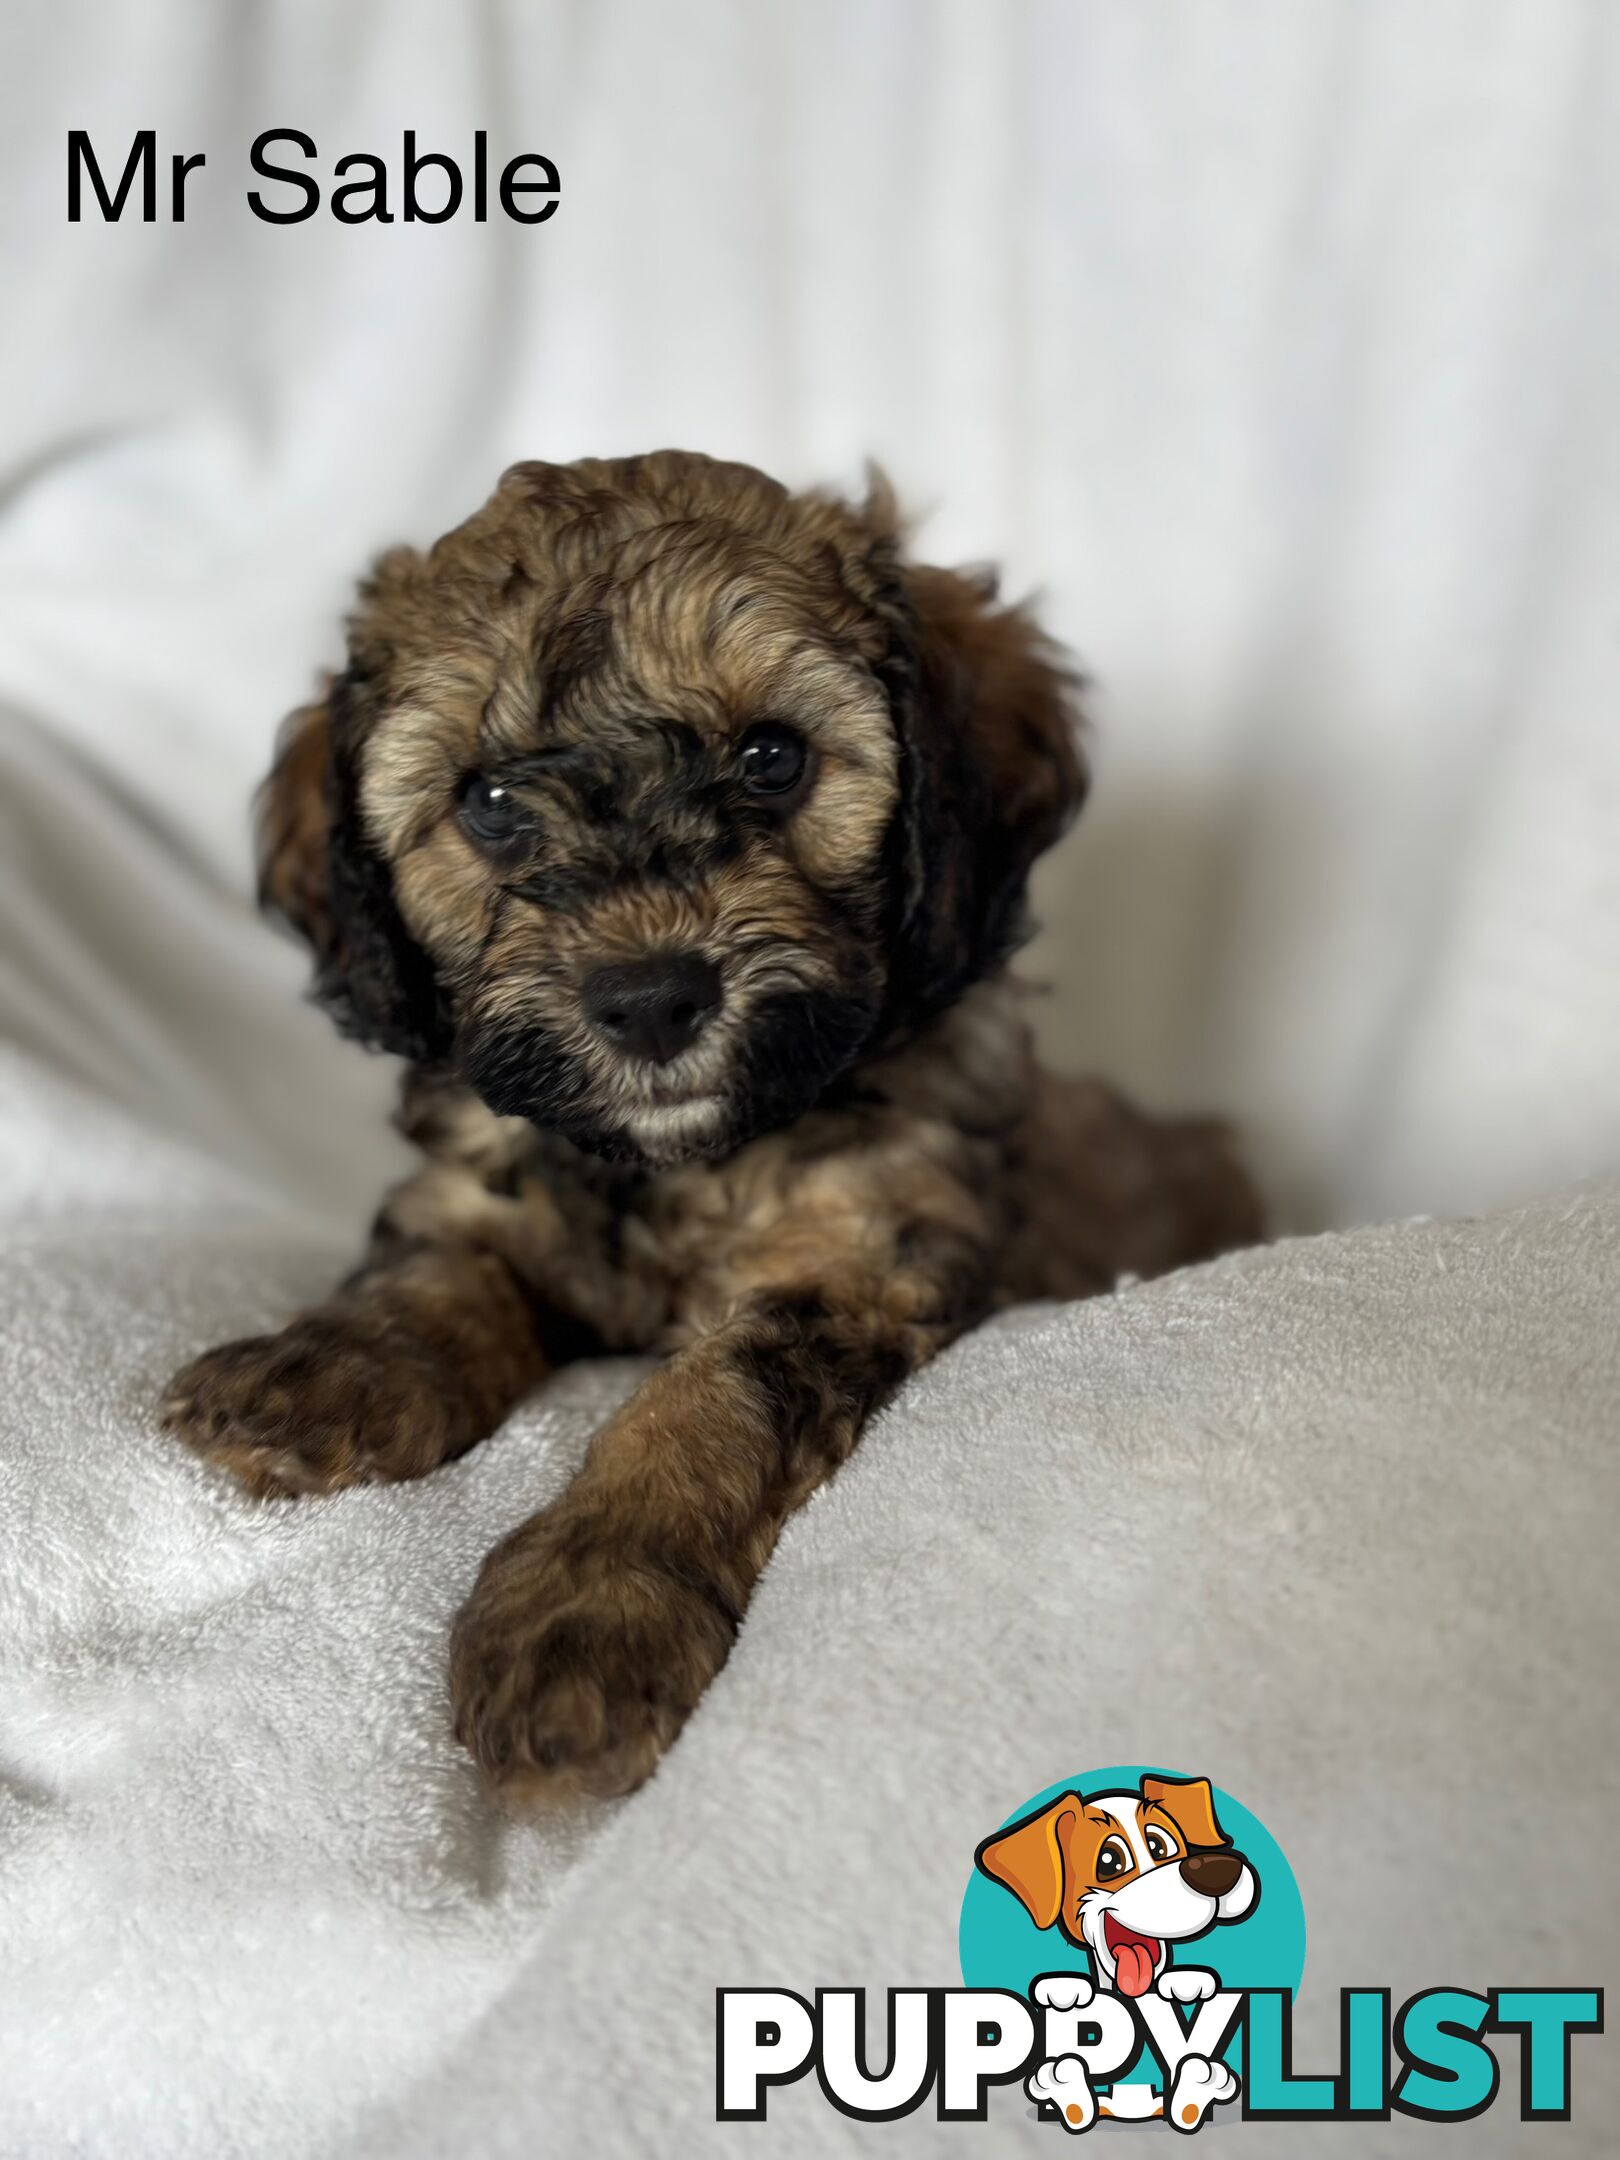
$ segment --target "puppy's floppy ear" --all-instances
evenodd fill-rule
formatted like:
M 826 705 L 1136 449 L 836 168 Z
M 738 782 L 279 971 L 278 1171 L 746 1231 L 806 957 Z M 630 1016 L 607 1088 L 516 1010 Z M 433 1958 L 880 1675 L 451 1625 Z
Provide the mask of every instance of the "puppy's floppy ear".
M 995 575 L 908 564 L 895 558 L 896 651 L 889 686 L 901 751 L 901 802 L 891 843 L 896 987 L 901 1002 L 919 1014 L 937 1008 L 1002 959 L 1024 936 L 1027 877 L 1037 857 L 1059 837 L 1083 803 L 1088 783 L 1080 742 L 1077 674 L 1024 608 L 999 603 Z
M 1206 1778 L 1183 1779 L 1163 1776 L 1144 1775 L 1141 1784 L 1141 1797 L 1162 1807 L 1184 1834 L 1189 1847 L 1206 1848 L 1230 1846 L 1232 1840 L 1221 1829 L 1215 1814 L 1212 1787 Z
M 275 760 L 257 800 L 257 830 L 260 904 L 286 921 L 311 946 L 316 962 L 313 993 L 344 1033 L 372 1046 L 418 1061 L 430 1061 L 448 1049 L 449 1029 L 431 962 L 409 933 L 395 903 L 389 869 L 365 832 L 359 802 L 360 754 L 371 721 L 369 680 L 356 666 L 329 682 L 323 700 L 291 713 L 280 732 Z
M 976 1863 L 986 1875 L 1011 1891 L 1025 1907 L 1038 1929 L 1050 1928 L 1062 1912 L 1066 1859 L 1066 1833 L 1078 1819 L 1082 1804 L 1079 1796 L 1068 1792 L 1043 1809 L 986 1839 L 976 1851 Z
M 332 937 L 328 871 L 330 712 L 324 698 L 290 713 L 279 730 L 272 769 L 261 785 L 254 805 L 259 907 L 290 925 L 318 953 L 330 947 Z

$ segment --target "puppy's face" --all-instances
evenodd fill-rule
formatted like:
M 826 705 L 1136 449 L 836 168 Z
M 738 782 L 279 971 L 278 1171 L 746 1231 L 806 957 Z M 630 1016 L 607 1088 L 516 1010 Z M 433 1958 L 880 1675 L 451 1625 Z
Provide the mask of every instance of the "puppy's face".
M 1088 1950 L 1098 1982 L 1133 1997 L 1145 1993 L 1165 1971 L 1172 1944 L 1197 1938 L 1219 1923 L 1241 1919 L 1253 1908 L 1260 1888 L 1253 1868 L 1220 1829 L 1208 1780 L 1145 1776 L 1137 1793 L 1066 1794 L 1036 1814 L 985 1841 L 977 1856 L 981 1869 L 1017 1896 L 1041 1928 L 1057 1925 L 1069 1941 Z
M 643 459 L 514 469 L 482 511 L 424 556 L 402 550 L 379 563 L 351 625 L 351 661 L 324 704 L 295 717 L 266 792 L 264 892 L 316 947 L 319 991 L 357 1034 L 458 1071 L 498 1113 L 523 1115 L 597 1152 L 661 1162 L 725 1150 L 802 1112 L 875 1043 L 935 1010 L 1001 956 L 1017 931 L 1027 868 L 1077 803 L 1082 784 L 1064 675 L 1032 626 L 979 583 L 904 565 L 885 499 L 858 511 L 823 497 L 795 497 L 750 469 L 669 453 Z

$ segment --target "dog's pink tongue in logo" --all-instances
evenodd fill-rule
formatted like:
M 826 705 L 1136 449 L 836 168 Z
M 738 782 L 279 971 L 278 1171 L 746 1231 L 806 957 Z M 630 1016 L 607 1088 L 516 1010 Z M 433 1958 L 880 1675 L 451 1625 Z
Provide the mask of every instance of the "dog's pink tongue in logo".
M 1159 1941 L 1127 1928 L 1110 1913 L 1104 1916 L 1105 1940 L 1116 1961 L 1116 1983 L 1119 1991 L 1132 1999 L 1145 1994 L 1151 1986 L 1162 1946 Z

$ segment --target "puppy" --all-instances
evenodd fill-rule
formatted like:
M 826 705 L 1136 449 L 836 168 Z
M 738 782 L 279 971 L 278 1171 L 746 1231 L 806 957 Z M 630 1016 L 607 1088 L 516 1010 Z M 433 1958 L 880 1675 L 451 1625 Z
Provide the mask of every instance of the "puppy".
M 597 1436 L 572 1487 L 489 1555 L 454 1630 L 450 1678 L 457 1734 L 500 1785 L 618 1793 L 647 1776 L 725 1659 L 783 1520 L 847 1458 L 867 1418 L 916 1367 L 1002 1302 L 1076 1294 L 1204 1256 L 1258 1233 L 1253 1195 L 1217 1126 L 1149 1122 L 1094 1085 L 1062 1090 L 1039 1078 L 1005 959 L 1022 936 L 1028 871 L 1077 810 L 1085 788 L 1071 674 L 1025 612 L 998 604 L 993 580 L 909 562 L 883 485 L 861 505 L 787 490 L 749 467 L 671 453 L 509 470 L 486 506 L 426 552 L 389 552 L 361 586 L 344 670 L 286 726 L 260 808 L 261 896 L 313 949 L 316 996 L 350 1035 L 406 1059 L 401 1125 L 427 1161 L 382 1207 L 366 1259 L 327 1303 L 272 1336 L 226 1344 L 178 1374 L 165 1404 L 172 1429 L 259 1494 L 299 1494 L 420 1476 L 482 1440 L 562 1359 L 657 1347 L 668 1359 Z
M 983 1842 L 975 1855 L 978 1868 L 1017 1897 L 1040 1929 L 1053 1927 L 1090 1957 L 1091 1977 L 1076 1973 L 1046 1974 L 1034 1981 L 1033 1998 L 1050 2017 L 1082 2019 L 1098 1988 L 1134 1999 L 1152 1992 L 1177 2005 L 1204 2002 L 1218 1990 L 1214 1972 L 1170 1963 L 1171 1945 L 1200 1938 L 1219 1924 L 1243 1919 L 1259 1900 L 1257 1872 L 1219 1827 L 1209 1780 L 1144 1775 L 1137 1792 L 1068 1793 Z M 1188 2047 L 1175 2064 L 1167 2098 L 1146 2082 L 1117 2085 L 1099 2099 L 1084 2058 L 1071 2046 L 1035 2069 L 1024 2087 L 1030 2100 L 1054 2107 L 1069 2131 L 1085 2131 L 1099 2115 L 1117 2121 L 1167 2117 L 1180 2132 L 1195 2131 L 1214 2107 L 1237 2097 L 1239 2080 L 1226 2063 Z
M 1201 1937 L 1218 1924 L 1242 1919 L 1258 1901 L 1259 1884 L 1254 1869 L 1219 1827 L 1209 1781 L 1145 1775 L 1137 1793 L 1068 1794 L 981 1844 L 975 1859 L 981 1870 L 1015 1894 L 1040 1929 L 1056 1926 L 1069 1942 L 1088 1951 L 1096 1983 L 1134 1999 L 1154 1987 L 1176 2000 L 1195 2000 L 1205 1975 L 1187 1967 L 1167 1974 L 1171 1945 Z

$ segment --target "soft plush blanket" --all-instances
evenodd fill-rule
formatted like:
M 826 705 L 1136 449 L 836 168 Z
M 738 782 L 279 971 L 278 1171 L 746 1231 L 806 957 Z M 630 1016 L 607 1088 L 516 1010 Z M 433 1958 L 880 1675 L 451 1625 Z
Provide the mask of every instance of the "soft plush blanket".
M 153 1398 L 174 1363 L 216 1336 L 266 1326 L 321 1289 L 343 1252 L 311 1219 L 17 1055 L 4 1064 L 4 1332 L 0 1378 L 0 2153 L 217 2160 L 237 2155 L 702 2151 L 714 2129 L 714 1988 L 954 1982 L 956 1917 L 976 1842 L 1038 1788 L 1098 1764 L 1158 1760 L 1206 1772 L 1269 1822 L 1297 1870 L 1310 1929 L 1298 2058 L 1334 2048 L 1337 1986 L 1613 1981 L 1614 1687 L 1620 1185 L 1595 1186 L 1480 1222 L 1406 1224 L 1273 1247 L 1069 1309 L 1025 1310 L 979 1332 L 908 1385 L 837 1482 L 788 1528 L 728 1666 L 657 1779 L 632 1800 L 531 1823 L 503 1818 L 446 1732 L 444 1630 L 487 1545 L 555 1492 L 635 1367 L 591 1365 L 559 1377 L 494 1440 L 419 1486 L 258 1505 L 159 1434 Z M 725 2133 L 788 2154 L 942 2138 L 928 2116 L 876 2133 L 833 2113 L 811 2080 L 776 2094 L 765 2130 Z M 1559 2151 L 1606 2153 L 1620 2094 L 1612 2050 L 1577 2040 L 1579 2115 Z M 1423 2151 L 1423 2125 L 1319 2134 L 1323 2150 Z M 1012 2091 L 995 2102 L 1001 2143 L 1051 2136 Z M 1471 2151 L 1527 2150 L 1508 2108 L 1473 2126 Z M 1317 2149 L 1294 2125 L 1277 2150 Z

